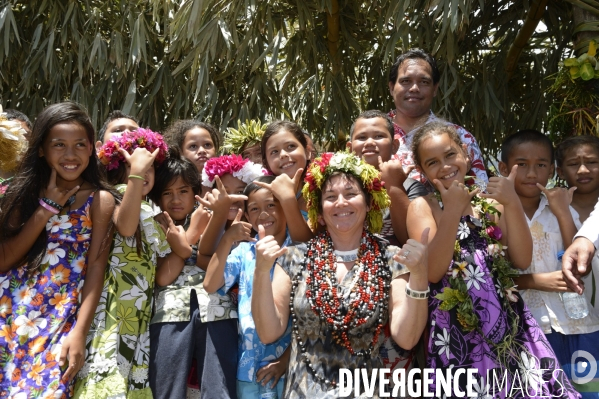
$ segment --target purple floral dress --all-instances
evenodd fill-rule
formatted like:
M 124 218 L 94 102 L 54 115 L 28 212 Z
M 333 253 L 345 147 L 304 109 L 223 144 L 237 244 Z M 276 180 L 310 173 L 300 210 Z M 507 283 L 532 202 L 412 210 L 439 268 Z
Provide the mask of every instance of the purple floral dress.
M 503 342 L 511 330 L 513 323 L 517 324 L 517 331 L 512 346 L 512 355 L 508 365 L 499 363 L 495 347 L 489 344 L 477 330 L 465 332 L 457 318 L 457 306 L 448 311 L 439 309 L 441 301 L 434 297 L 449 286 L 450 271 L 441 281 L 430 285 L 427 367 L 444 370 L 453 369 L 451 374 L 456 375 L 456 369 L 478 369 L 478 373 L 474 374 L 477 383 L 473 387 L 477 398 L 503 398 L 556 397 L 579 398 L 580 394 L 575 391 L 564 374 L 551 347 L 541 329 L 517 292 L 508 293 L 513 299 L 509 302 L 520 319 L 514 321 L 500 299 L 506 292 L 499 284 L 497 277 L 491 271 L 492 257 L 489 253 L 487 239 L 481 235 L 481 221 L 471 216 L 463 216 L 456 236 L 461 250 L 461 262 L 466 262 L 467 266 L 461 272 L 469 294 L 472 300 L 475 313 L 478 317 L 480 330 L 493 343 Z M 465 372 L 459 378 L 460 389 L 467 393 L 467 376 Z M 434 394 L 437 381 L 434 379 L 428 390 Z
M 64 340 L 75 324 L 79 305 L 79 295 L 83 285 L 87 264 L 87 252 L 90 244 L 92 227 L 90 212 L 93 196 L 93 192 L 83 206 L 66 214 L 53 216 L 46 225 L 47 243 L 46 253 L 39 269 L 31 276 L 21 267 L 12 269 L 8 272 L 0 274 L 0 398 L 69 398 L 72 393 L 72 384 L 64 384 L 61 379 L 66 367 L 60 368 L 58 362 Z

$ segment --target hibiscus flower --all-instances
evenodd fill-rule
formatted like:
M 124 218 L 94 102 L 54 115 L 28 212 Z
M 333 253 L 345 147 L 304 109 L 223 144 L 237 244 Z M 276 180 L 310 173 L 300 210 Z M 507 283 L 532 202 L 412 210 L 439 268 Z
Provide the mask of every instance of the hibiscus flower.
M 60 243 L 49 242 L 44 258 L 41 263 L 48 263 L 53 266 L 59 262 L 61 258 L 64 258 L 66 254 L 64 249 L 59 248 Z
M 18 327 L 16 331 L 17 335 L 21 336 L 25 336 L 29 338 L 34 338 L 40 333 L 40 329 L 44 329 L 47 325 L 47 320 L 42 317 L 37 317 L 41 315 L 40 311 L 31 310 L 28 315 L 19 315 L 13 323 Z

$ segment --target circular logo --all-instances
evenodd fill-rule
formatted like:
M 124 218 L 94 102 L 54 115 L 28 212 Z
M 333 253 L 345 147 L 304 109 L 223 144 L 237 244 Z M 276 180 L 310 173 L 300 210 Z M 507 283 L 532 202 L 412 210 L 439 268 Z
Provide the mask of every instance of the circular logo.
M 597 364 L 595 359 L 593 355 L 586 351 L 582 350 L 578 350 L 573 353 L 571 358 L 572 372 L 572 381 L 577 384 L 582 385 L 591 382 L 595 376 L 597 372 Z M 581 361 L 577 361 L 578 358 L 584 358 L 587 362 Z M 583 374 L 585 375 L 579 378 L 579 374 Z

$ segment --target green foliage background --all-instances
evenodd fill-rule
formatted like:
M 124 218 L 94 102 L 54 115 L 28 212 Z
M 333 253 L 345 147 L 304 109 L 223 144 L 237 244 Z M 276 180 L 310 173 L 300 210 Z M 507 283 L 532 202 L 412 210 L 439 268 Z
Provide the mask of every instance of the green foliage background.
M 236 126 L 237 120 L 286 118 L 296 120 L 321 142 L 342 140 L 354 117 L 362 110 L 394 108 L 387 87 L 387 73 L 395 57 L 404 49 L 417 46 L 431 51 L 438 59 L 442 73 L 439 92 L 433 110 L 474 132 L 484 151 L 493 153 L 503 136 L 524 127 L 545 128 L 551 99 L 544 94 L 553 81 L 547 78 L 557 72 L 559 62 L 572 47 L 572 3 L 549 0 L 541 19 L 546 29 L 536 29 L 524 47 L 511 80 L 505 71 L 508 52 L 535 1 L 405 0 L 287 0 L 260 1 L 254 0 L 101 0 L 61 1 L 41 0 L 13 1 L 0 0 L 0 104 L 22 110 L 33 117 L 49 103 L 71 99 L 86 105 L 97 128 L 112 109 L 120 109 L 140 117 L 142 124 L 160 130 L 176 119 L 194 117 L 204 119 L 222 128 Z

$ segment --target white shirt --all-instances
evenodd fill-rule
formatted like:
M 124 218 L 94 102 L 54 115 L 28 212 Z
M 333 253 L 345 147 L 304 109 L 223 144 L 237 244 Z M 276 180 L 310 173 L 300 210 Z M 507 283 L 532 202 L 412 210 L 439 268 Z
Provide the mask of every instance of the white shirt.
M 525 302 L 542 329 L 546 333 L 551 333 L 551 329 L 564 334 L 581 334 L 599 331 L 599 314 L 590 303 L 590 299 L 592 290 L 591 275 L 588 275 L 588 284 L 585 295 L 589 309 L 589 315 L 581 319 L 570 319 L 567 315 L 559 293 L 542 291 L 529 289 L 520 291 Z M 531 219 L 527 219 L 533 241 L 533 256 L 531 266 L 526 270 L 519 270 L 520 274 L 545 273 L 561 270 L 561 264 L 557 258 L 558 252 L 564 250 L 563 242 L 557 218 L 550 210 L 547 198 L 542 194 L 539 207 Z M 580 226 L 578 213 L 571 206 L 570 208 L 576 227 Z M 599 266 L 597 259 L 594 257 L 594 267 Z M 599 309 L 599 299 L 596 304 Z
M 595 206 L 593 211 L 585 222 L 579 230 L 575 237 L 584 237 L 590 240 L 594 245 L 597 250 L 599 247 L 599 201 Z

